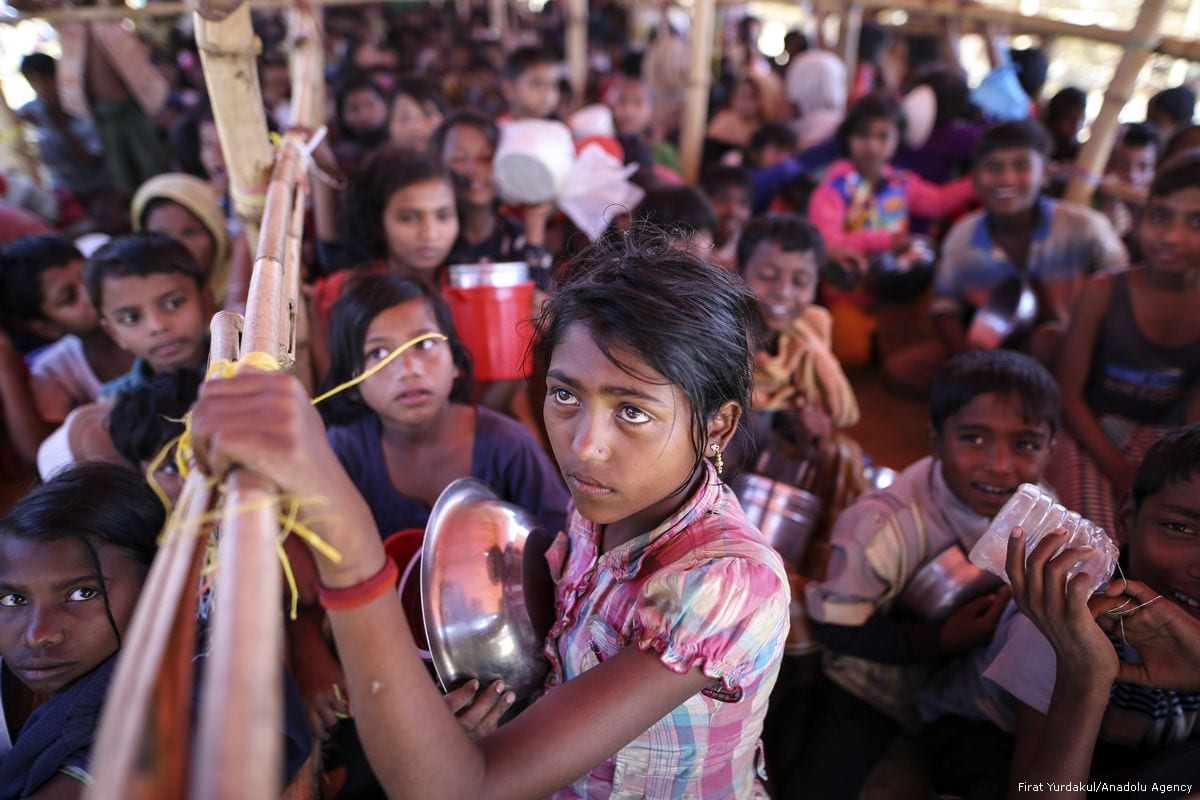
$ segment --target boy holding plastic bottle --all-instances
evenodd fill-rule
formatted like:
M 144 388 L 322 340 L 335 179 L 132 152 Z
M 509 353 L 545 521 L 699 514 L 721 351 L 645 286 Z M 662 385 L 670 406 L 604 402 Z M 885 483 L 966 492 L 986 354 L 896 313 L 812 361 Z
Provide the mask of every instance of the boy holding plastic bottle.
M 984 533 L 999 510 L 1022 483 L 1039 483 L 1058 424 L 1061 400 L 1052 376 L 1031 358 L 1011 351 L 977 351 L 954 357 L 939 372 L 931 393 L 931 455 L 906 468 L 889 488 L 863 496 L 840 516 L 832 535 L 832 552 L 825 580 L 809 585 L 806 595 L 814 636 L 823 648 L 823 668 L 829 683 L 817 696 L 808 727 L 820 734 L 804 744 L 789 789 L 824 798 L 855 797 L 874 765 L 902 731 L 920 728 L 915 699 L 941 664 L 989 641 L 1009 595 L 1004 588 L 975 597 L 941 619 L 924 616 L 908 591 L 917 573 L 954 547 L 966 554 Z M 955 743 L 969 741 L 967 731 Z
M 1116 536 L 1124 543 L 1123 572 L 1104 592 L 1088 597 L 1097 578 L 1092 551 L 1072 546 L 1061 531 L 1037 538 L 1017 527 L 1010 542 L 1007 566 L 1016 603 L 1004 616 L 983 679 L 1009 702 L 991 707 L 1001 712 L 996 721 L 1014 731 L 1016 740 L 1009 784 L 1010 796 L 1021 797 L 1034 793 L 1059 798 L 1082 798 L 1088 780 L 1108 783 L 1124 796 L 1183 796 L 1200 786 L 1200 547 L 1200 424 L 1171 431 L 1149 450 L 1116 517 Z M 1024 559 L 1026 538 L 1037 543 Z M 1085 565 L 1081 574 L 1072 575 L 1081 560 Z

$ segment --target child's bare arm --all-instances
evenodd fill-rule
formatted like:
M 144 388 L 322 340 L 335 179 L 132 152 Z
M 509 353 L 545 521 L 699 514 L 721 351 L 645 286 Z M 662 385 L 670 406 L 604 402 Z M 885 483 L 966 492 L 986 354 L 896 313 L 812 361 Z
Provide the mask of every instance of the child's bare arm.
M 1075 305 L 1059 361 L 1058 378 L 1063 400 L 1063 415 L 1067 426 L 1080 445 L 1095 461 L 1098 467 L 1113 484 L 1118 494 L 1127 490 L 1132 483 L 1133 467 L 1127 463 L 1105 433 L 1084 397 L 1084 391 L 1101 325 L 1109 309 L 1112 291 L 1112 278 L 1108 275 L 1099 275 L 1088 281 Z
M 663 666 L 656 654 L 631 647 L 551 692 L 498 732 L 475 744 L 428 679 L 397 596 L 390 591 L 362 607 L 330 614 L 359 730 L 371 764 L 385 787 L 414 797 L 476 798 L 546 796 L 607 758 L 712 681 L 698 669 L 679 675 Z M 324 427 L 299 384 L 284 374 L 250 373 L 206 383 L 193 414 L 193 441 L 197 458 L 210 474 L 222 475 L 235 463 L 274 481 L 283 491 L 299 497 L 325 497 L 329 502 L 305 522 L 343 555 L 340 564 L 318 559 L 321 583 L 332 588 L 356 585 L 379 573 L 387 559 L 370 512 L 326 441 Z
M 30 388 L 26 380 L 21 355 L 12 344 L 7 335 L 0 331 L 0 411 L 3 415 L 3 423 L 14 446 L 23 459 L 29 463 L 36 463 L 38 447 L 54 428 L 42 418 L 37 408 Z
M 76 800 L 83 796 L 84 784 L 75 778 L 64 774 L 57 774 L 28 796 L 27 800 Z
M 1006 567 L 1018 609 L 1037 626 L 1054 648 L 1056 661 L 1055 685 L 1045 716 L 1022 704 L 1019 710 L 1009 797 L 1023 797 L 1049 785 L 1085 784 L 1091 768 L 1092 753 L 1108 701 L 1110 689 L 1119 669 L 1115 650 L 1095 620 L 1095 612 L 1087 605 L 1087 580 L 1068 581 L 1067 574 L 1085 548 L 1070 548 L 1051 558 L 1064 541 L 1065 534 L 1059 531 L 1046 537 L 1026 558 L 1024 533 L 1018 527 L 1009 540 Z M 1085 792 L 1065 790 L 1037 794 L 1062 799 L 1085 797 Z

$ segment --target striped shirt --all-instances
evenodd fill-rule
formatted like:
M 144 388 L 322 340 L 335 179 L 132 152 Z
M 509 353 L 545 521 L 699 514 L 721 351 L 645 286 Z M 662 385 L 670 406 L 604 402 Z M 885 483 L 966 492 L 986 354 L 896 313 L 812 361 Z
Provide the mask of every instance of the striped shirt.
M 1039 200 L 1037 216 L 1025 265 L 1016 265 L 992 238 L 988 212 L 981 210 L 967 215 L 955 224 L 945 238 L 935 278 L 931 312 L 965 315 L 984 305 L 992 291 L 1010 278 L 1023 275 L 1034 281 L 1040 289 L 1038 297 L 1050 306 L 1039 310 L 1041 318 L 1068 321 L 1071 308 L 1086 279 L 1094 273 L 1127 267 L 1128 255 L 1116 232 L 1105 217 L 1092 209 L 1042 196 Z
M 720 482 L 709 464 L 706 482 L 680 510 L 655 529 L 606 553 L 599 553 L 600 528 L 573 512 L 567 533 L 560 534 L 547 554 L 556 584 L 556 617 L 545 652 L 551 663 L 547 691 L 593 667 L 630 645 L 657 652 L 664 667 L 680 674 L 700 668 L 714 683 L 676 708 L 610 758 L 553 795 L 558 798 L 766 798 L 762 785 L 759 741 L 770 692 L 776 680 L 788 627 L 789 589 L 781 559 L 745 517 L 732 491 Z

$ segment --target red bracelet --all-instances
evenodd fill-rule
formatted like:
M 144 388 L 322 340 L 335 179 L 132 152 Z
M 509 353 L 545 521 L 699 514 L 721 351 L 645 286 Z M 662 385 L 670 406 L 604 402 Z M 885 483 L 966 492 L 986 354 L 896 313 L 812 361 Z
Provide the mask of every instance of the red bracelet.
M 372 576 L 354 585 L 336 588 L 330 588 L 323 585 L 318 586 L 318 597 L 320 605 L 329 611 L 342 611 L 351 610 L 367 604 L 394 589 L 399 579 L 399 569 L 394 561 L 388 557 L 379 571 Z

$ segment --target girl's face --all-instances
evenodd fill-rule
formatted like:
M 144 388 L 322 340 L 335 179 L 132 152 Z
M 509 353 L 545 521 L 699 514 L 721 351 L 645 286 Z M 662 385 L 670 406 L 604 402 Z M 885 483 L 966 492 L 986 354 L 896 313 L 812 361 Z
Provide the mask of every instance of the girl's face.
M 580 514 L 595 523 L 619 530 L 606 532 L 620 541 L 651 530 L 689 498 L 678 491 L 698 474 L 690 403 L 680 389 L 644 363 L 638 355 L 620 346 L 611 347 L 613 356 L 633 372 L 633 376 L 610 361 L 597 346 L 589 329 L 578 323 L 569 327 L 553 351 L 548 371 L 544 417 L 551 448 Z
M 361 88 L 351 92 L 345 99 L 343 105 L 343 120 L 346 127 L 353 133 L 364 133 L 379 130 L 387 123 L 387 107 L 379 92 L 366 88 Z
M 445 412 L 458 370 L 454 364 L 449 342 L 430 339 L 412 347 L 362 384 L 359 389 L 366 405 L 380 417 L 385 426 L 410 430 L 423 430 L 440 414 Z M 396 348 L 422 334 L 442 332 L 426 300 L 419 298 L 389 308 L 377 315 L 368 327 L 363 341 L 362 362 L 364 371 L 376 365 Z
M 850 135 L 848 142 L 850 159 L 861 174 L 871 179 L 877 177 L 894 155 L 898 146 L 898 132 L 895 126 L 889 119 L 869 119 Z
M 106 612 L 102 581 L 112 618 L 122 636 L 131 616 L 145 576 L 145 569 L 126 549 L 104 542 L 93 542 L 103 579 L 96 574 L 96 566 L 82 540 L 70 535 L 48 541 L 33 541 L 9 535 L 0 537 L 0 654 L 6 666 L 31 690 L 39 694 L 56 694 L 92 671 L 117 651 L 119 644 Z
M 651 109 L 644 85 L 640 80 L 625 80 L 619 85 L 612 106 L 615 127 L 619 134 L 641 135 L 645 133 L 651 122 Z
M 761 112 L 761 108 L 759 96 L 756 86 L 748 81 L 742 81 L 736 86 L 731 102 L 731 109 L 740 117 L 749 120 L 757 118 Z
M 818 279 L 818 264 L 813 251 L 783 251 L 776 241 L 764 240 L 757 245 L 743 268 L 743 276 L 746 283 L 755 293 L 761 303 L 768 328 L 776 332 L 786 330 L 805 309 L 814 302 Z
M 1138 230 L 1139 242 L 1148 262 L 1153 269 L 1165 272 L 1184 273 L 1200 269 L 1200 262 L 1197 255 L 1200 251 L 1200 187 L 1186 189 L 1164 196 L 1151 197 L 1141 215 Z
M 446 165 L 467 182 L 463 198 L 470 206 L 489 206 L 495 201 L 496 193 L 492 170 L 494 150 L 487 138 L 479 129 L 471 125 L 456 125 L 447 132 L 442 155 Z
M 430 272 L 440 267 L 445 261 L 457 237 L 459 229 L 454 193 L 448 182 L 440 177 L 407 186 L 392 194 L 383 212 L 383 225 L 390 261 L 398 267 L 416 272 Z
M 389 121 L 389 137 L 392 143 L 414 150 L 423 151 L 427 148 L 432 134 L 443 119 L 442 114 L 433 106 L 423 106 L 408 95 L 396 95 L 392 105 Z
M 182 206 L 172 201 L 165 201 L 157 204 L 146 218 L 145 225 L 146 231 L 164 233 L 170 235 L 184 245 L 207 277 L 214 269 L 215 245 L 212 235 L 197 216 Z

